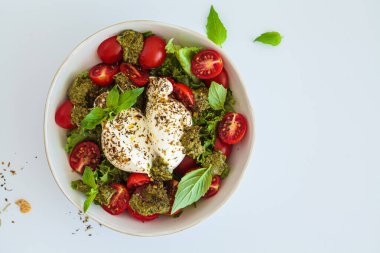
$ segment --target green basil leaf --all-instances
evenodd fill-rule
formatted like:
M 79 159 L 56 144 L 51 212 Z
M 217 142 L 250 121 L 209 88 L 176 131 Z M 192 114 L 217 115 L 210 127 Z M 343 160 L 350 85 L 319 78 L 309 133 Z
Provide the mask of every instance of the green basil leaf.
M 110 91 L 107 96 L 106 103 L 107 107 L 109 108 L 113 108 L 118 106 L 119 96 L 119 92 L 117 86 L 114 86 Z
M 224 109 L 224 104 L 226 100 L 227 93 L 227 89 L 226 89 L 221 85 L 213 81 L 211 84 L 210 89 L 209 87 L 208 99 L 210 106 L 215 110 L 220 110 Z
M 86 166 L 82 177 L 82 180 L 84 183 L 92 188 L 97 189 L 96 177 L 95 174 L 89 166 Z
M 86 212 L 91 204 L 93 202 L 97 195 L 98 194 L 98 190 L 92 188 L 87 194 L 88 196 L 85 202 L 84 203 L 83 208 L 84 212 Z
M 211 6 L 207 21 L 206 29 L 207 37 L 211 40 L 216 44 L 220 46 L 224 43 L 227 37 L 227 31 L 225 27 L 221 21 L 218 14 L 215 10 L 213 6 Z
M 253 41 L 255 42 L 257 41 L 265 44 L 269 44 L 273 46 L 276 46 L 280 44 L 282 40 L 282 36 L 277 32 L 267 32 L 262 34 Z
M 125 110 L 130 108 L 136 103 L 139 96 L 143 93 L 144 89 L 145 88 L 138 88 L 136 89 L 128 90 L 121 95 L 119 99 L 119 104 L 116 110 L 116 114 L 120 112 L 121 110 Z
M 173 205 L 171 213 L 174 213 L 180 209 L 192 204 L 197 201 L 206 193 L 209 188 L 211 184 L 212 179 L 211 168 L 200 168 L 202 169 L 195 170 L 185 175 L 181 180 L 178 186 L 178 188 Z
M 67 138 L 65 147 L 65 151 L 68 153 L 70 153 L 77 144 L 82 141 L 89 137 L 90 135 L 88 132 L 84 131 L 73 131 Z
M 96 107 L 92 109 L 89 114 L 87 114 L 85 118 L 82 120 L 81 125 L 84 129 L 93 129 L 107 118 L 108 110 L 97 107 Z

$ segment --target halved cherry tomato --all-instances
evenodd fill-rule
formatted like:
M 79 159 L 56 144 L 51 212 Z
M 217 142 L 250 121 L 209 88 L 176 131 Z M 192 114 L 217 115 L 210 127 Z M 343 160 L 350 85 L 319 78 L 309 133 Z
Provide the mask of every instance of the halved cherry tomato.
M 197 77 L 201 79 L 210 79 L 215 77 L 218 76 L 221 72 L 223 68 L 223 63 L 222 59 L 220 55 L 217 51 L 211 50 L 202 50 L 193 57 L 191 65 L 191 70 L 193 74 Z
M 171 205 L 168 213 L 165 214 L 168 215 L 175 215 L 181 212 L 184 209 L 180 209 L 175 212 L 176 213 L 171 214 L 173 204 L 174 204 L 175 195 L 178 189 L 178 187 L 179 181 L 178 181 L 174 179 L 171 180 L 166 182 L 166 186 L 167 192 L 169 196 Z
M 76 145 L 71 153 L 69 157 L 69 162 L 72 169 L 81 174 L 83 174 L 85 167 L 88 166 L 95 170 L 101 159 L 100 154 L 100 150 L 97 144 L 91 141 L 83 141 Z
M 119 68 L 118 65 L 112 65 L 102 64 L 103 63 L 96 65 L 90 69 L 89 74 L 90 79 L 96 84 L 100 86 L 105 86 L 109 85 L 114 81 L 113 76 L 119 72 Z
M 221 85 L 225 88 L 227 89 L 229 88 L 229 84 L 228 75 L 225 69 L 223 68 L 222 72 L 220 74 L 213 78 L 204 80 L 204 83 L 209 87 L 213 81 Z
M 220 140 L 220 138 L 216 137 L 214 146 L 214 150 L 219 151 L 220 151 L 228 158 L 231 153 L 232 149 L 232 145 L 225 143 Z
M 213 176 L 211 184 L 208 190 L 204 196 L 202 197 L 206 198 L 209 198 L 217 194 L 218 191 L 221 184 L 221 180 L 220 176 L 216 175 L 214 176 Z
M 197 161 L 188 156 L 185 156 L 184 158 L 179 165 L 175 168 L 174 173 L 181 176 L 185 175 L 188 170 L 197 166 L 196 162 Z
M 127 180 L 127 188 L 130 190 L 132 190 L 147 183 L 150 183 L 151 181 L 148 175 L 147 174 L 139 173 L 134 173 L 130 174 Z
M 177 83 L 173 85 L 173 94 L 175 98 L 181 102 L 187 107 L 191 109 L 194 105 L 194 95 L 192 91 L 189 87 L 184 84 L 180 83 Z
M 55 114 L 55 118 L 56 124 L 57 124 L 61 127 L 67 129 L 71 129 L 75 127 L 71 120 L 71 112 L 73 108 L 73 105 L 70 100 L 66 100 L 64 103 L 59 106 Z
M 159 217 L 159 214 L 154 214 L 146 216 L 144 216 L 135 211 L 131 208 L 128 208 L 128 211 L 131 216 L 138 220 L 143 222 L 148 221 L 154 220 L 155 219 Z
M 142 67 L 142 68 L 147 69 L 155 68 L 161 65 L 164 61 L 166 56 L 166 52 L 165 48 L 166 44 L 164 40 L 161 37 L 157 36 L 150 36 L 145 39 L 142 51 L 139 57 L 139 62 Z
M 235 144 L 241 141 L 245 135 L 247 128 L 247 122 L 245 118 L 242 114 L 233 112 L 228 112 L 230 113 L 225 114 L 220 123 L 219 122 L 218 133 L 219 137 L 224 143 L 231 144 Z
M 147 71 L 143 70 L 140 68 L 127 63 L 122 63 L 120 66 L 120 71 L 126 75 L 134 84 L 140 87 L 141 87 L 147 84 L 149 80 L 149 75 Z
M 122 60 L 123 52 L 123 50 L 121 46 L 118 42 L 117 40 L 117 36 L 113 36 L 103 41 L 99 46 L 97 50 L 97 53 L 99 57 L 104 63 L 111 64 L 116 63 Z
M 112 184 L 110 185 L 113 189 L 117 190 L 116 191 L 112 197 L 111 196 L 110 203 L 107 205 L 102 205 L 102 208 L 109 213 L 113 215 L 118 215 L 122 213 L 128 208 L 129 204 L 130 197 L 129 193 L 127 189 L 124 185 L 120 184 Z

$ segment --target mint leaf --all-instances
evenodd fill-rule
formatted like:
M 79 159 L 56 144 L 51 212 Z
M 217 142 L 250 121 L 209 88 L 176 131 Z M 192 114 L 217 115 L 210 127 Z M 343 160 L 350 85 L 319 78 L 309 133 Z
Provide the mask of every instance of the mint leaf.
M 213 6 L 211 6 L 207 21 L 206 29 L 207 37 L 211 40 L 216 44 L 220 46 L 224 43 L 227 37 L 227 31 L 220 19 L 218 14 L 215 10 Z
M 81 125 L 84 129 L 94 129 L 95 127 L 106 119 L 108 112 L 108 110 L 97 107 L 96 107 L 92 109 L 89 114 L 87 114 L 85 118 L 82 120 Z
M 82 180 L 84 183 L 92 188 L 97 189 L 98 186 L 97 186 L 95 174 L 89 166 L 86 166 L 82 177 Z
M 107 96 L 106 103 L 107 107 L 110 108 L 116 107 L 118 106 L 119 96 L 119 92 L 117 86 L 114 86 L 110 91 Z
M 178 188 L 173 205 L 172 209 L 171 214 L 175 213 L 178 210 L 192 204 L 197 201 L 206 193 L 209 188 L 211 184 L 212 179 L 211 168 L 205 169 L 207 168 L 202 168 L 193 171 L 185 175 L 181 180 L 178 186 Z
M 117 108 L 116 109 L 116 114 L 123 110 L 129 109 L 130 108 L 136 103 L 139 96 L 143 93 L 144 89 L 145 88 L 138 88 L 136 89 L 128 90 L 121 95 L 119 99 L 119 104 Z
M 85 194 L 88 195 L 88 196 L 85 202 L 84 203 L 83 208 L 84 212 L 86 212 L 91 204 L 94 200 L 96 197 L 98 193 L 98 190 L 93 188 L 91 188 L 91 190 L 87 193 Z
M 253 41 L 255 42 L 257 41 L 265 44 L 269 44 L 273 46 L 276 46 L 280 44 L 282 40 L 282 36 L 277 32 L 267 32 L 262 34 Z
M 223 86 L 213 81 L 211 84 L 210 89 L 209 87 L 208 99 L 210 106 L 215 110 L 220 110 L 224 109 L 224 104 L 226 100 L 227 92 L 227 91 Z

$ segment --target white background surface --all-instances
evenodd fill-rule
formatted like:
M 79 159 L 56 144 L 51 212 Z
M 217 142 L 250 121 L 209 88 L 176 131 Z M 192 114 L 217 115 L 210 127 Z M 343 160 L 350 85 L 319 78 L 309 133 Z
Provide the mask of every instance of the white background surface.
M 212 217 L 193 228 L 173 235 L 155 238 L 141 238 L 124 235 L 90 222 L 94 228 L 86 232 L 73 206 L 60 191 L 53 179 L 45 159 L 42 132 L 44 104 L 53 75 L 69 52 L 85 38 L 103 27 L 126 20 L 149 19 L 171 23 L 203 32 L 211 2 L 202 0 L 182 1 L 0 1 L 0 116 L 0 161 L 11 162 L 11 167 L 17 171 L 17 176 L 7 176 L 7 183 L 12 192 L 0 191 L 0 207 L 4 206 L 4 197 L 12 201 L 23 197 L 32 203 L 32 213 L 21 215 L 14 204 L 0 214 L 0 252 L 213 252 L 380 252 L 380 246 L 380 121 L 379 117 L 380 99 L 380 2 L 376 0 L 321 0 L 214 1 L 215 7 L 228 30 L 228 38 L 223 47 L 240 70 L 247 87 L 255 110 L 257 132 L 255 152 L 242 184 L 227 204 Z M 280 31 L 284 36 L 283 42 L 278 48 L 251 43 L 253 37 L 270 30 Z

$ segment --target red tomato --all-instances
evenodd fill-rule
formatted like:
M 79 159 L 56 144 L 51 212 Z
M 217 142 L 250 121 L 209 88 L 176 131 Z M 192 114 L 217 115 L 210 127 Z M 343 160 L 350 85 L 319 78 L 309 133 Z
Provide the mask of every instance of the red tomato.
M 213 81 L 221 85 L 225 88 L 227 89 L 229 88 L 229 84 L 228 75 L 225 69 L 223 68 L 222 72 L 220 74 L 213 78 L 204 80 L 204 83 L 209 87 Z
M 170 77 L 166 77 L 166 79 L 168 79 L 171 83 L 173 86 L 175 83 L 174 79 Z
M 166 55 L 166 50 L 165 48 L 166 44 L 164 40 L 160 37 L 158 36 L 150 36 L 145 39 L 143 48 L 141 53 L 139 57 L 139 62 L 141 66 L 145 69 L 149 69 L 158 67 L 159 66 L 164 62 Z
M 143 222 L 148 221 L 154 220 L 155 219 L 159 217 L 159 214 L 153 214 L 148 216 L 144 216 L 135 211 L 131 208 L 128 208 L 128 211 L 131 216 L 138 220 Z
M 195 102 L 194 101 L 194 95 L 192 91 L 189 87 L 184 84 L 180 83 L 177 83 L 173 85 L 173 94 L 176 99 L 183 103 L 186 107 L 191 108 L 193 108 Z
M 134 84 L 140 87 L 141 87 L 147 84 L 149 80 L 149 73 L 144 70 L 143 70 L 136 66 L 126 63 L 122 63 L 120 66 L 120 71 L 126 75 Z
M 206 198 L 209 198 L 217 194 L 218 191 L 221 184 L 221 180 L 220 176 L 216 175 L 214 176 L 213 176 L 211 184 L 208 190 L 204 196 L 202 197 Z
M 113 215 L 118 215 L 122 213 L 126 210 L 129 205 L 130 196 L 127 189 L 124 185 L 120 184 L 113 184 L 109 185 L 114 189 L 116 190 L 116 191 L 111 198 L 109 205 L 102 205 L 102 208 L 109 213 Z
M 223 68 L 223 62 L 221 57 L 219 53 L 213 50 L 202 50 L 193 57 L 191 65 L 191 70 L 193 74 L 197 77 L 201 79 L 210 79 L 215 77 L 219 75 L 221 72 Z
M 66 100 L 64 103 L 59 106 L 55 114 L 55 118 L 56 124 L 63 128 L 68 129 L 76 128 L 74 126 L 71 120 L 71 112 L 73 108 L 73 105 L 70 100 Z
M 79 173 L 83 174 L 85 167 L 88 166 L 95 170 L 97 166 L 100 162 L 100 152 L 99 148 L 97 144 L 91 141 L 83 141 L 76 145 L 71 153 L 69 157 L 69 162 L 72 169 Z
M 127 180 L 127 188 L 130 190 L 132 190 L 147 183 L 150 183 L 151 181 L 148 175 L 147 174 L 139 173 L 134 173 L 130 174 Z
M 171 204 L 171 206 L 169 212 L 165 214 L 168 215 L 175 215 L 181 212 L 184 209 L 180 209 L 175 212 L 176 213 L 171 214 L 173 204 L 174 204 L 175 195 L 178 189 L 178 187 L 179 181 L 173 179 L 167 182 L 166 181 L 166 186 L 167 192 L 170 198 Z
M 228 112 L 230 113 L 225 114 L 220 123 L 219 122 L 218 133 L 219 137 L 224 143 L 231 144 L 235 144 L 241 141 L 245 135 L 247 128 L 247 122 L 245 118 L 242 114 L 232 112 Z
M 105 63 L 109 64 L 113 64 L 118 62 L 122 60 L 123 52 L 123 50 L 121 46 L 118 42 L 116 38 L 117 38 L 117 36 L 113 36 L 103 41 L 99 46 L 97 50 L 97 53 L 100 59 Z
M 119 68 L 118 65 L 112 65 L 102 64 L 103 63 L 96 65 L 90 69 L 89 74 L 90 79 L 96 84 L 100 86 L 105 86 L 109 85 L 114 82 L 113 81 L 113 76 L 119 72 Z
M 174 173 L 179 175 L 181 176 L 185 175 L 188 170 L 197 166 L 196 162 L 197 161 L 188 156 L 185 156 L 184 158 L 179 165 L 175 168 Z
M 214 146 L 214 150 L 219 151 L 220 151 L 228 158 L 231 153 L 232 149 L 232 145 L 225 143 L 220 140 L 220 138 L 216 137 Z

